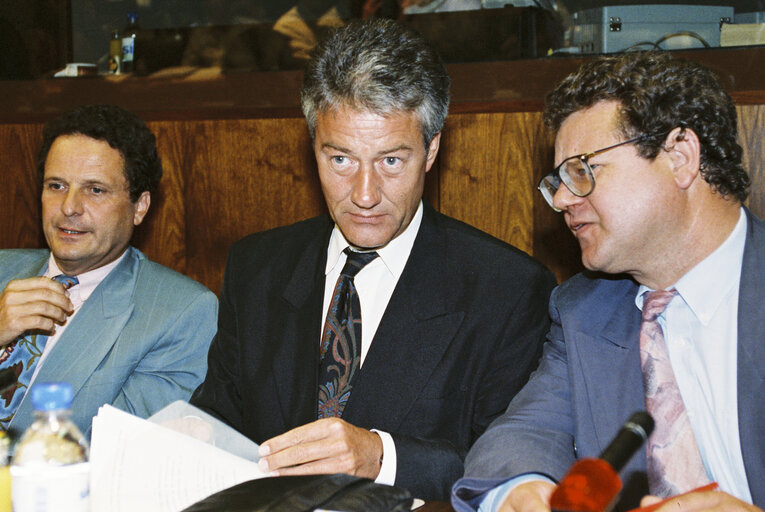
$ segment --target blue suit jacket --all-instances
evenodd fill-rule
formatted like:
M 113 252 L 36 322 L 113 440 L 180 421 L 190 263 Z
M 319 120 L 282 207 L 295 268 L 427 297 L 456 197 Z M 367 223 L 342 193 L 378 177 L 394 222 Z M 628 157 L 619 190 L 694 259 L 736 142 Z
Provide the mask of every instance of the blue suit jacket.
M 90 436 L 91 420 L 101 405 L 109 404 L 141 417 L 147 417 L 172 401 L 187 400 L 206 374 L 206 357 L 209 344 L 215 333 L 218 302 L 216 296 L 201 284 L 149 260 L 139 250 L 130 247 L 126 256 L 98 286 L 68 326 L 40 368 L 34 382 L 65 381 L 72 385 L 75 393 L 72 409 L 72 419 L 86 436 Z M 42 275 L 48 266 L 49 250 L 0 250 L 0 289 L 4 289 L 10 280 Z M 29 396 L 25 396 L 8 428 L 18 435 L 32 422 L 33 408 Z
M 553 321 L 539 369 L 511 403 L 506 413 L 496 421 L 476 443 L 466 459 L 466 476 L 454 485 L 452 502 L 457 510 L 471 510 L 469 502 L 508 478 L 530 472 L 543 473 L 558 481 L 577 457 L 597 457 L 631 413 L 645 408 L 639 350 L 640 311 L 633 305 L 638 286 L 630 277 L 581 274 L 556 289 L 551 299 L 550 312 Z M 746 472 L 754 503 L 761 507 L 765 506 L 765 365 L 765 223 L 747 212 L 748 226 L 739 295 L 738 324 L 738 408 L 740 439 Z M 639 498 L 647 493 L 645 451 L 641 449 L 621 473 L 625 484 L 619 508 L 637 506 Z

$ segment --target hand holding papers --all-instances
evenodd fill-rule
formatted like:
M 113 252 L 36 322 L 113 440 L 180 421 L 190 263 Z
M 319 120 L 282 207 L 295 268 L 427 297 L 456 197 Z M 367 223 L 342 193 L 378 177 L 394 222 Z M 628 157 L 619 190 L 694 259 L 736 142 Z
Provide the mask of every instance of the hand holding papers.
M 174 402 L 147 420 L 138 418 L 108 405 L 102 406 L 93 421 L 91 444 L 91 510 L 159 512 L 177 512 L 211 494 L 242 482 L 266 476 L 257 466 L 257 445 L 216 419 L 183 402 Z M 173 430 L 171 426 L 179 427 L 184 433 Z

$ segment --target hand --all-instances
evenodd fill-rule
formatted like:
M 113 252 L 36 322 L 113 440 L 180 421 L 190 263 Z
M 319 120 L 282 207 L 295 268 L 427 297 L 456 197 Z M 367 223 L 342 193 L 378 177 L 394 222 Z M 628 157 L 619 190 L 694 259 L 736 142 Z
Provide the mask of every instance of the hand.
M 507 497 L 500 508 L 498 512 L 550 512 L 550 497 L 556 485 L 550 482 L 540 480 L 527 482 L 519 485 L 512 490 Z
M 342 473 L 374 479 L 378 476 L 383 451 L 382 442 L 378 434 L 352 425 L 338 418 L 326 418 L 301 426 L 265 442 L 260 447 L 260 468 L 267 472 L 271 472 L 274 476 Z
M 51 334 L 57 324 L 62 325 L 73 311 L 73 306 L 64 287 L 56 281 L 43 276 L 10 281 L 0 296 L 0 346 L 6 345 L 25 332 L 31 330 L 36 330 Z
M 722 491 L 710 490 L 706 491 L 692 492 L 666 500 L 655 512 L 688 512 L 706 510 L 746 511 L 751 512 L 757 511 L 762 512 L 762 509 L 742 501 Z M 644 497 L 641 501 L 641 507 L 651 506 L 663 500 L 655 496 L 649 496 Z

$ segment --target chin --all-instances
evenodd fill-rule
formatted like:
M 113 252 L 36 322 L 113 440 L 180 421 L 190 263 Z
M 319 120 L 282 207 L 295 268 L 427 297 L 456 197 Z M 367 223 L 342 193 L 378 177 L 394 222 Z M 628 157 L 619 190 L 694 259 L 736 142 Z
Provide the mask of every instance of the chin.
M 370 250 L 379 248 L 385 246 L 393 237 L 386 234 L 376 233 L 352 232 L 347 234 L 343 232 L 346 239 L 351 245 L 360 249 L 368 249 Z

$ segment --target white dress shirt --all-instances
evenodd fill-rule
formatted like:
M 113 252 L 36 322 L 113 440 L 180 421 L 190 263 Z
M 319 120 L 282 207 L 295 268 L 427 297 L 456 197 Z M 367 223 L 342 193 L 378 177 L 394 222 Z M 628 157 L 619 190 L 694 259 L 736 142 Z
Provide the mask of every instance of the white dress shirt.
M 360 366 L 362 367 L 380 322 L 399 279 L 406 265 L 422 220 L 423 206 L 421 201 L 412 220 L 404 231 L 382 248 L 376 251 L 379 256 L 363 268 L 353 280 L 358 294 L 361 309 L 362 325 L 361 355 Z M 324 324 L 335 286 L 346 260 L 343 250 L 350 245 L 335 224 L 328 247 L 322 325 L 318 338 L 321 341 Z M 395 445 L 389 433 L 374 430 L 381 438 L 383 445 L 383 459 L 381 469 L 375 482 L 393 485 L 396 474 L 396 454 Z
M 724 243 L 687 273 L 673 286 L 678 292 L 658 320 L 663 330 L 670 360 L 707 473 L 712 481 L 717 482 L 722 490 L 744 501 L 752 501 L 746 477 L 739 437 L 737 389 L 738 306 L 739 290 L 747 222 L 743 208 L 736 226 Z M 636 305 L 642 309 L 643 293 L 650 289 L 641 285 L 636 298 Z

